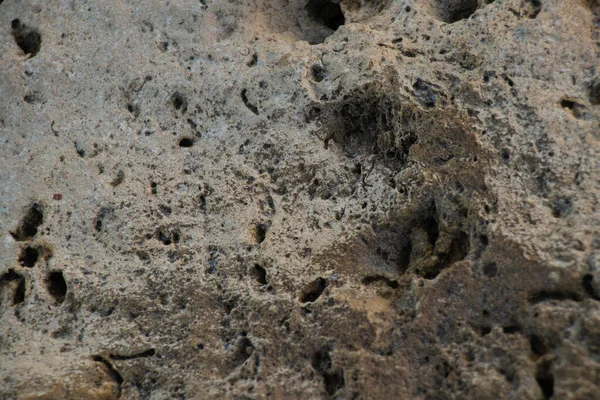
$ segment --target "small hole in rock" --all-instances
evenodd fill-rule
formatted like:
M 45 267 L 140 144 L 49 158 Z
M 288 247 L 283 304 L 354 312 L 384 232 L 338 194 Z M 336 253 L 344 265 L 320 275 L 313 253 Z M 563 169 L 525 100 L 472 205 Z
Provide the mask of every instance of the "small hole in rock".
M 594 276 L 590 274 L 587 274 L 583 276 L 582 280 L 582 284 L 586 292 L 592 299 L 600 301 L 600 296 L 596 291 L 593 284 L 594 278 Z
M 308 284 L 303 290 L 300 295 L 299 300 L 303 303 L 316 301 L 321 295 L 325 289 L 328 285 L 327 281 L 320 277 L 313 281 Z
M 188 148 L 193 146 L 194 142 L 193 139 L 189 138 L 182 138 L 181 140 L 180 138 L 179 145 L 180 147 L 184 147 Z
M 35 248 L 28 246 L 22 249 L 19 258 L 19 262 L 21 266 L 32 268 L 38 260 L 39 256 L 39 251 Z
M 19 304 L 24 301 L 26 289 L 25 284 L 25 280 L 23 276 L 17 273 L 12 269 L 10 269 L 0 277 L 0 288 L 4 282 L 11 282 L 18 281 L 18 285 L 13 298 L 13 305 Z
M 596 105 L 600 104 L 600 78 L 596 78 L 596 80 L 591 83 L 590 88 L 590 102 L 595 105 Z
M 522 14 L 526 16 L 531 19 L 535 19 L 541 11 L 542 7 L 541 1 L 539 0 L 524 0 L 522 1 L 521 10 Z
M 533 354 L 538 355 L 543 355 L 547 353 L 548 352 L 548 348 L 547 347 L 540 337 L 534 334 L 533 333 L 530 337 L 530 347 Z
M 331 357 L 329 353 L 328 349 L 321 349 L 314 354 L 311 361 L 311 365 L 318 373 L 322 375 L 325 388 L 328 394 L 331 395 L 335 394 L 339 389 L 343 387 L 345 383 L 342 369 L 334 369 Z
M 41 205 L 35 202 L 30 208 L 18 227 L 15 230 L 10 232 L 14 239 L 18 241 L 22 241 L 27 240 L 31 238 L 36 235 L 38 231 L 38 227 L 43 223 L 43 211 Z
M 480 241 L 483 246 L 488 246 L 489 242 L 489 239 L 487 235 L 480 235 L 479 238 Z
M 140 109 L 138 105 L 136 104 L 129 103 L 128 105 L 127 103 L 127 110 L 137 118 L 138 117 L 140 113 Z
M 46 284 L 49 292 L 52 297 L 59 303 L 63 302 L 66 296 L 67 290 L 67 285 L 62 272 L 60 271 L 52 271 L 48 276 L 46 280 Z
M 178 243 L 180 239 L 180 234 L 176 231 L 170 231 L 166 229 L 159 229 L 156 233 L 156 238 L 160 241 L 166 246 L 170 245 L 174 243 Z
M 332 362 L 331 358 L 327 349 L 322 349 L 316 352 L 315 352 L 311 360 L 311 364 L 315 370 L 321 374 L 328 370 L 332 368 Z
M 256 224 L 254 228 L 254 238 L 256 243 L 261 243 L 266 239 L 267 229 L 268 229 L 266 225 L 264 224 Z
M 258 60 L 258 56 L 255 52 L 247 63 L 246 65 L 249 67 L 252 67 L 256 65 Z
M 322 66 L 318 64 L 314 64 L 311 68 L 311 75 L 312 77 L 315 82 L 319 82 L 323 81 L 326 77 L 325 71 L 323 67 Z
M 535 377 L 538 384 L 544 396 L 544 399 L 549 399 L 553 396 L 554 392 L 554 379 L 553 375 L 550 370 L 551 364 L 547 361 L 538 365 Z
M 492 263 L 486 263 L 483 267 L 483 273 L 488 277 L 492 278 L 493 277 L 497 275 L 498 269 L 497 264 L 494 262 L 490 262 Z
M 309 16 L 316 21 L 324 25 L 328 28 L 334 31 L 346 22 L 340 4 L 331 0 L 309 0 L 305 7 Z
M 255 264 L 252 270 L 252 274 L 256 280 L 256 281 L 262 285 L 268 284 L 267 283 L 266 275 L 266 271 L 264 268 L 257 264 Z
M 175 109 L 180 111 L 184 114 L 187 110 L 188 104 L 186 99 L 184 95 L 178 92 L 175 92 L 171 97 L 171 102 Z
M 572 211 L 573 205 L 570 199 L 566 198 L 560 198 L 553 201 L 551 206 L 552 212 L 553 217 L 558 218 L 564 217 L 568 215 Z
M 19 279 L 19 283 L 15 292 L 13 299 L 13 305 L 16 305 L 21 303 L 24 301 L 26 292 L 25 279 L 21 277 L 21 279 Z
M 503 332 L 506 334 L 512 334 L 520 332 L 520 327 L 516 325 L 512 325 L 504 327 L 503 328 Z
M 22 51 L 26 54 L 31 54 L 32 58 L 40 51 L 42 39 L 41 38 L 41 34 L 35 29 L 29 27 L 22 23 L 19 19 L 16 19 L 11 22 L 11 33 L 16 43 Z
M 574 108 L 576 103 L 573 101 L 566 99 L 562 99 L 560 102 L 561 107 L 565 108 L 572 109 Z
M 487 326 L 483 326 L 481 327 L 480 328 L 480 335 L 483 336 L 484 336 L 490 333 L 491 331 L 491 327 Z
M 563 98 L 560 102 L 561 107 L 567 109 L 571 112 L 574 117 L 579 118 L 582 116 L 585 107 L 581 104 L 575 101 Z

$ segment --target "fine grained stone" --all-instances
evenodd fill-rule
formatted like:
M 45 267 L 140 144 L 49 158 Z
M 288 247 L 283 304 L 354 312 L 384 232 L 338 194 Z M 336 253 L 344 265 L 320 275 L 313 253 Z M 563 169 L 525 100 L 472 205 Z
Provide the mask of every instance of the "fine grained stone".
M 596 399 L 600 390 L 600 70 L 600 7 L 596 0 L 323 0 L 31 1 L 4 0 L 0 10 L 0 398 L 38 399 L 311 398 L 372 399 Z

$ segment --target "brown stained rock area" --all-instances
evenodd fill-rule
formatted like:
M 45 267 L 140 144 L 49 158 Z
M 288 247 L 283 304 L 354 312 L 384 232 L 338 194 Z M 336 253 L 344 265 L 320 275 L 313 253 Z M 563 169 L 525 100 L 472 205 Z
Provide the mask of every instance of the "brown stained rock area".
M 600 136 L 599 5 L 589 0 L 251 0 L 51 2 L 6 0 L 0 3 L 0 370 L 0 398 L 47 399 L 321 399 L 597 399 L 600 392 Z

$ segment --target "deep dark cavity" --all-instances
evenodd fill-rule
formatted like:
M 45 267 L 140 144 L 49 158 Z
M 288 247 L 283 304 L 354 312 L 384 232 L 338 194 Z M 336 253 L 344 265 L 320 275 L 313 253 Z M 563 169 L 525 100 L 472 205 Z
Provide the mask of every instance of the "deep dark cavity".
M 128 103 L 127 106 L 127 110 L 136 118 L 139 116 L 141 111 L 139 105 L 131 103 Z
M 339 27 L 345 23 L 345 18 L 339 3 L 329 0 L 308 0 L 305 8 L 308 14 L 312 19 L 325 26 L 333 31 L 337 30 Z
M 600 78 L 597 78 L 591 83 L 590 88 L 590 102 L 595 105 L 599 105 L 600 103 Z
M 518 333 L 522 330 L 521 329 L 518 325 L 511 325 L 503 327 L 503 333 L 508 334 L 513 334 Z
M 596 291 L 593 284 L 594 278 L 594 276 L 590 274 L 587 274 L 583 276 L 582 280 L 582 284 L 583 286 L 585 291 L 589 297 L 595 300 L 600 301 L 600 296 Z
M 495 262 L 491 262 L 483 265 L 483 272 L 487 277 L 491 278 L 497 275 L 498 269 L 497 265 Z
M 266 275 L 266 271 L 264 268 L 257 264 L 256 263 L 252 269 L 252 275 L 255 279 L 256 281 L 262 285 L 268 284 L 267 283 Z
M 316 352 L 315 352 L 312 358 L 311 363 L 312 367 L 319 373 L 323 373 L 328 370 L 332 368 L 332 362 L 331 358 L 327 349 L 322 349 Z
M 530 348 L 533 354 L 540 356 L 545 354 L 548 352 L 548 348 L 541 338 L 535 334 L 531 334 L 529 338 L 530 342 Z
M 266 238 L 266 236 L 268 228 L 265 224 L 256 224 L 254 228 L 254 238 L 255 242 L 259 244 L 263 242 Z
M 21 278 L 18 285 L 13 298 L 13 305 L 16 305 L 21 303 L 24 301 L 26 293 L 26 289 L 25 280 L 24 278 Z
M 10 232 L 14 239 L 18 241 L 24 241 L 30 239 L 37 234 L 38 228 L 43 222 L 43 210 L 40 204 L 34 203 L 29 209 L 27 213 L 22 220 L 18 227 L 14 230 Z
M 18 19 L 14 19 L 11 23 L 11 33 L 16 43 L 25 54 L 31 54 L 32 57 L 36 55 L 40 50 L 42 41 L 41 34 L 35 29 L 24 24 Z
M 317 300 L 321 295 L 325 289 L 328 285 L 327 281 L 323 278 L 319 277 L 305 286 L 305 287 L 300 294 L 299 298 L 300 302 L 304 303 L 309 302 L 313 302 Z
M 573 292 L 569 291 L 551 290 L 543 290 L 534 292 L 528 295 L 527 298 L 530 304 L 535 304 L 543 302 L 552 301 L 564 301 L 568 300 L 576 302 L 579 302 L 583 300 L 583 297 L 578 293 Z
M 10 282 L 22 279 L 22 275 L 16 272 L 12 269 L 7 269 L 9 270 L 0 276 L 0 284 L 2 284 L 6 282 Z
M 553 396 L 554 392 L 554 377 L 551 371 L 551 362 L 545 361 L 538 364 L 535 376 L 535 378 L 544 396 L 544 399 L 549 399 Z
M 67 292 L 67 284 L 64 278 L 62 271 L 51 271 L 47 277 L 45 282 L 49 293 L 58 303 L 62 303 L 65 299 Z
M 180 147 L 188 148 L 193 146 L 194 142 L 195 141 L 191 138 L 181 138 L 178 143 Z
M 5 283 L 18 282 L 18 285 L 15 291 L 13 298 L 12 304 L 15 305 L 22 303 L 24 301 L 26 292 L 25 278 L 20 274 L 16 272 L 12 269 L 10 269 L 0 277 L 0 290 Z
M 578 118 L 582 117 L 585 107 L 584 105 L 577 102 L 566 98 L 562 98 L 560 102 L 560 106 L 565 109 L 568 109 L 575 118 Z
M 311 362 L 312 367 L 322 376 L 326 391 L 330 395 L 335 394 L 339 389 L 343 387 L 345 383 L 344 380 L 343 369 L 339 368 L 335 369 L 333 366 L 332 360 L 328 349 L 322 349 L 314 353 Z
M 40 254 L 37 248 L 29 246 L 21 249 L 18 261 L 22 266 L 31 268 L 35 265 L 38 260 Z
M 484 336 L 490 333 L 491 331 L 491 327 L 489 326 L 481 326 L 477 329 L 480 336 Z

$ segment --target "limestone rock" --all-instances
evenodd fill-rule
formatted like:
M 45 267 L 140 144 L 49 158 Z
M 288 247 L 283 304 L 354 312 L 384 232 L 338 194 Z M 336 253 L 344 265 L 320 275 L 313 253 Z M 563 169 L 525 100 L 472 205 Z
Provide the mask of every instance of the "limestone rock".
M 0 399 L 223 399 L 598 399 L 600 391 L 600 99 L 600 6 L 596 0 L 225 0 L 59 2 L 3 0 L 0 8 Z

